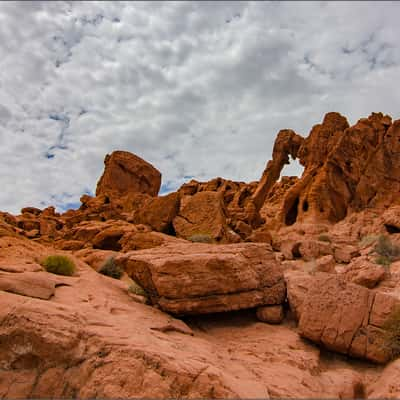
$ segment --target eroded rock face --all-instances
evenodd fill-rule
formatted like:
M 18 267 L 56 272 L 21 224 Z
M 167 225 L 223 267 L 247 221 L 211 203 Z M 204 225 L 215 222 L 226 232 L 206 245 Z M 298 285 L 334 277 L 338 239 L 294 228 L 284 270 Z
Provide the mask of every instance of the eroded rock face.
M 229 230 L 226 220 L 227 216 L 224 207 L 222 195 L 220 193 L 211 191 L 203 191 L 195 194 L 187 199 L 183 204 L 179 213 L 173 220 L 173 226 L 177 236 L 187 239 L 194 235 L 207 235 L 216 242 L 225 243 L 229 242 L 228 232 Z
M 132 252 L 117 257 L 115 261 L 123 267 L 127 273 L 149 293 L 154 303 L 158 304 L 165 311 L 181 315 L 210 313 L 243 309 L 264 305 L 272 305 L 284 303 L 285 295 L 285 286 L 282 271 L 274 256 L 273 252 L 264 244 L 254 244 L 250 243 L 226 245 L 186 244 L 169 245 L 156 249 Z
M 384 323 L 393 310 L 400 305 L 399 300 L 392 296 L 378 292 L 374 292 L 362 286 L 345 282 L 344 278 L 333 274 L 318 273 L 312 281 L 301 305 L 301 313 L 299 323 L 300 334 L 316 343 L 322 344 L 329 349 L 338 352 L 380 363 L 386 363 L 390 357 L 390 350 L 387 346 L 384 339 Z
M 160 232 L 169 233 L 173 233 L 173 229 L 172 222 L 179 212 L 180 202 L 180 198 L 179 193 L 175 192 L 168 195 L 149 199 L 142 207 L 135 209 L 132 221 L 137 224 L 144 224 L 148 225 L 153 229 Z
M 242 182 L 237 182 L 220 178 L 216 178 L 208 182 L 198 182 L 194 180 L 184 184 L 178 191 L 181 196 L 183 205 L 190 197 L 202 192 L 215 192 L 220 194 L 227 218 L 227 223 L 229 227 L 243 238 L 247 238 L 251 233 L 252 229 L 258 228 L 263 222 L 258 210 L 253 201 L 252 197 L 257 185 L 257 182 L 246 183 Z M 247 229 L 243 231 L 244 223 Z
M 283 194 L 284 198 L 277 219 L 281 225 L 290 225 L 304 220 L 337 222 L 345 218 L 349 212 L 362 210 L 368 207 L 384 207 L 400 203 L 398 195 L 400 187 L 400 169 L 398 162 L 400 151 L 400 121 L 396 121 L 392 124 L 391 118 L 380 113 L 374 113 L 360 120 L 350 128 L 346 119 L 338 113 L 328 113 L 321 124 L 314 126 L 309 136 L 304 140 L 292 131 L 281 131 L 278 135 L 274 148 L 273 159 L 268 163 L 258 187 L 253 196 L 254 202 L 260 210 L 279 176 L 284 164 L 288 162 L 288 156 L 297 157 L 305 168 L 302 177 Z
M 382 216 L 383 221 L 386 231 L 390 234 L 400 233 L 400 206 L 397 206 L 387 209 Z
M 297 154 L 301 145 L 302 145 L 305 139 L 298 135 L 294 131 L 285 129 L 279 132 L 274 144 L 272 160 L 269 161 L 256 190 L 253 196 L 253 201 L 258 210 L 260 209 L 275 183 L 279 178 L 284 165 L 289 164 L 289 156 L 296 160 Z
M 96 191 L 96 195 L 102 194 L 116 196 L 122 196 L 132 192 L 137 192 L 156 196 L 159 191 L 161 183 L 161 173 L 150 164 L 134 154 L 124 151 L 114 151 L 111 155 L 107 155 L 104 160 L 105 166 L 104 172 L 97 185 Z

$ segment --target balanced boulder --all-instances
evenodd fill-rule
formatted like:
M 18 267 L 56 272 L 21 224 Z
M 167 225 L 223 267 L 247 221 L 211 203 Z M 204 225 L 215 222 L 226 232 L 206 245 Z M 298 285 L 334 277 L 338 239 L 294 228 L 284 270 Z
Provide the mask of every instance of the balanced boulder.
M 96 196 L 104 194 L 109 195 L 115 194 L 121 196 L 125 195 L 131 192 L 137 192 L 155 196 L 158 194 L 161 183 L 161 173 L 149 163 L 134 154 L 124 151 L 115 151 L 110 155 L 106 155 L 104 162 L 105 166 L 104 172 L 97 185 L 96 192 Z

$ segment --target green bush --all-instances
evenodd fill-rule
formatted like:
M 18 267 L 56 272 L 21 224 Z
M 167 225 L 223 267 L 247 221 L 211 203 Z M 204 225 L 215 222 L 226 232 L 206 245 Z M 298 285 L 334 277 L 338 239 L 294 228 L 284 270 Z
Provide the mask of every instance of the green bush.
M 320 236 L 319 234 L 318 240 L 321 241 L 331 243 L 331 239 L 328 235 L 322 234 Z
M 389 267 L 391 265 L 391 261 L 388 257 L 384 256 L 379 256 L 375 259 L 375 263 L 381 265 L 385 267 Z
M 377 235 L 364 235 L 359 242 L 359 246 L 362 248 L 365 248 L 370 246 L 375 242 L 378 240 L 379 236 Z
M 390 265 L 390 263 L 400 258 L 400 247 L 392 243 L 390 239 L 386 236 L 380 235 L 376 244 L 374 250 L 380 257 L 376 258 L 376 262 L 382 265 Z
M 197 233 L 199 234 L 194 234 L 186 238 L 189 240 L 189 241 L 199 243 L 214 243 L 214 240 L 210 234 L 206 233 Z
M 385 330 L 384 337 L 385 346 L 386 346 L 390 353 L 392 358 L 397 358 L 400 354 L 400 307 L 396 307 L 384 324 L 383 329 Z
M 101 267 L 98 272 L 106 276 L 108 276 L 115 279 L 120 279 L 123 273 L 123 271 L 115 262 L 114 256 L 111 256 L 105 261 Z
M 64 275 L 69 276 L 73 275 L 75 271 L 75 265 L 73 261 L 69 257 L 61 255 L 54 255 L 46 257 L 42 262 L 42 265 L 46 270 L 48 272 L 60 275 Z
M 148 297 L 147 292 L 139 285 L 135 282 L 134 282 L 129 286 L 128 291 L 129 292 L 133 294 L 142 296 L 147 297 Z

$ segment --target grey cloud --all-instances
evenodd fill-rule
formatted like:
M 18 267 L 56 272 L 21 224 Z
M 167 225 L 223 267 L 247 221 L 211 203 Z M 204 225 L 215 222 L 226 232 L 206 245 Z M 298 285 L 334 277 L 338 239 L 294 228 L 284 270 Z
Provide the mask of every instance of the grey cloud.
M 400 76 L 399 26 L 397 20 L 400 5 L 395 2 L 303 2 L 9 2 L 0 4 L 0 139 L 1 185 L 8 189 L 0 193 L 0 209 L 16 212 L 24 205 L 67 204 L 77 203 L 82 192 L 93 190 L 102 170 L 104 155 L 116 149 L 131 151 L 148 160 L 163 172 L 163 186 L 172 190 L 185 181 L 184 175 L 206 180 L 216 176 L 249 181 L 258 179 L 271 153 L 274 139 L 278 129 L 291 128 L 304 135 L 330 111 L 341 111 L 352 122 L 374 111 L 385 111 L 397 119 L 400 94 L 392 88 Z M 294 162 L 287 171 L 291 174 L 302 171 Z M 50 118 L 63 115 L 64 120 Z M 50 151 L 53 157 L 44 156 Z

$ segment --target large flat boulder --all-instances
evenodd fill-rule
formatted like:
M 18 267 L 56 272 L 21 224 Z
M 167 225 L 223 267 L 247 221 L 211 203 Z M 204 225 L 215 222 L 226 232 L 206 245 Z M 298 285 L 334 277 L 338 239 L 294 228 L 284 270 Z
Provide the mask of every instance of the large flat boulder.
M 129 276 L 141 285 L 149 294 L 153 303 L 158 304 L 162 310 L 180 315 L 201 314 L 228 311 L 283 303 L 286 290 L 280 265 L 276 261 L 271 248 L 265 244 L 246 243 L 225 245 L 213 245 L 198 243 L 170 244 L 156 249 L 129 252 L 118 256 L 115 261 L 125 269 Z

